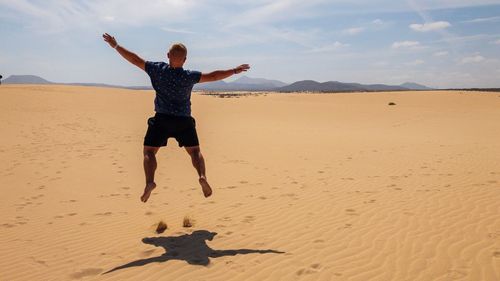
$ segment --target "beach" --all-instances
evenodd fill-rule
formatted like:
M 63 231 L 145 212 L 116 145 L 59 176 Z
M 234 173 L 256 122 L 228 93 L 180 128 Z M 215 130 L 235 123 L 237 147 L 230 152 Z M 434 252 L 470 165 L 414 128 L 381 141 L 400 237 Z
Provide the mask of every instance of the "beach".
M 142 145 L 148 118 L 153 116 L 154 91 L 54 85 L 0 85 L 0 168 L 2 197 L 0 207 L 0 280 L 383 280 L 479 280 L 492 281 L 500 279 L 500 94 L 492 92 L 434 91 L 323 94 L 261 93 L 221 97 L 192 93 L 192 110 L 207 168 L 207 175 L 214 191 L 212 197 L 204 198 L 188 155 L 172 138 L 158 154 L 157 187 L 146 204 L 138 200 L 144 188 Z M 161 220 L 168 225 L 160 235 L 154 231 Z M 193 223 L 193 227 L 182 227 L 186 215 Z

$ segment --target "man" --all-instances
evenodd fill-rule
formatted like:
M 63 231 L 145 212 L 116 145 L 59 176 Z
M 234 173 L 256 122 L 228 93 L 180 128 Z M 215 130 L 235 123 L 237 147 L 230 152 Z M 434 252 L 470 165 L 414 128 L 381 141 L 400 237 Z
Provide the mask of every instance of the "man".
M 190 98 L 193 84 L 221 80 L 236 74 L 246 71 L 250 68 L 248 64 L 243 64 L 235 68 L 226 70 L 219 70 L 208 73 L 203 73 L 196 71 L 183 70 L 183 66 L 187 57 L 187 48 L 182 44 L 173 44 L 166 55 L 170 63 L 146 61 L 134 53 L 119 45 L 114 37 L 105 32 L 103 39 L 126 60 L 145 71 L 149 75 L 152 85 L 156 92 L 154 104 L 156 113 L 154 117 L 148 119 L 148 128 L 144 140 L 144 163 L 143 161 L 146 183 L 144 192 L 140 200 L 145 203 L 156 186 L 154 179 L 155 171 L 157 167 L 156 154 L 161 146 L 166 146 L 169 137 L 175 138 L 181 147 L 185 147 L 199 176 L 199 183 L 205 197 L 209 197 L 213 192 L 207 180 L 204 159 L 200 149 L 194 119 L 191 115 Z

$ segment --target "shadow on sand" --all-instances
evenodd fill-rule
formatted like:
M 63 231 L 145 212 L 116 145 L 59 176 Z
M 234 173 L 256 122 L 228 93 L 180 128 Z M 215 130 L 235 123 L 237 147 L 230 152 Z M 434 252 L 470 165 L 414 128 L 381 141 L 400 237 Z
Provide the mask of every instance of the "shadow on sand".
M 142 243 L 153 245 L 157 247 L 163 247 L 166 252 L 160 256 L 144 259 L 137 260 L 114 268 L 102 274 L 106 274 L 118 270 L 131 267 L 143 266 L 150 263 L 155 263 L 166 262 L 170 260 L 183 260 L 190 264 L 207 266 L 210 262 L 210 258 L 216 258 L 224 256 L 232 256 L 240 254 L 245 254 L 260 253 L 258 254 L 273 253 L 280 254 L 285 252 L 283 252 L 272 250 L 257 250 L 247 249 L 225 250 L 213 250 L 206 244 L 206 240 L 211 241 L 217 233 L 204 230 L 199 230 L 192 233 L 179 236 L 142 238 Z

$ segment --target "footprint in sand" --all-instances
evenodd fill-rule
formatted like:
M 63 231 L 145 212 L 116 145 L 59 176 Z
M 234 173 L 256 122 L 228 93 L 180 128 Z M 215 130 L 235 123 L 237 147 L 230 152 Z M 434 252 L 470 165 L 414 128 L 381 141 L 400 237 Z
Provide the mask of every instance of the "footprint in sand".
M 449 270 L 448 273 L 448 277 L 451 279 L 459 279 L 463 278 L 468 275 L 467 274 L 466 272 L 457 270 Z
M 255 219 L 255 217 L 253 216 L 245 216 L 244 220 L 241 221 L 245 223 L 250 223 L 254 221 Z
M 144 257 L 148 257 L 152 255 L 154 253 L 155 249 L 151 249 L 153 250 L 147 250 L 140 253 L 140 255 Z
M 44 260 L 38 260 L 34 257 L 29 257 L 36 263 L 47 267 L 48 266 Z
M 83 270 L 71 274 L 70 277 L 73 279 L 81 279 L 88 276 L 93 276 L 101 273 L 102 271 L 103 273 L 103 269 L 99 268 L 88 268 L 84 269 L 81 269 Z
M 0 224 L 1 227 L 6 228 L 12 228 L 16 226 L 14 225 L 9 223 L 5 223 L 1 225 Z
M 312 264 L 309 268 L 303 268 L 296 272 L 297 275 L 299 276 L 304 275 L 317 273 L 321 267 L 322 266 L 318 263 L 314 263 L 316 264 Z
M 317 263 L 313 264 L 310 266 L 310 267 L 314 269 L 319 269 L 321 266 L 321 264 Z
M 356 213 L 356 210 L 352 209 L 347 209 L 345 210 L 347 215 L 353 216 L 357 216 L 360 214 Z
M 96 216 L 108 216 L 112 215 L 112 212 L 105 212 L 103 213 L 99 213 L 93 214 Z

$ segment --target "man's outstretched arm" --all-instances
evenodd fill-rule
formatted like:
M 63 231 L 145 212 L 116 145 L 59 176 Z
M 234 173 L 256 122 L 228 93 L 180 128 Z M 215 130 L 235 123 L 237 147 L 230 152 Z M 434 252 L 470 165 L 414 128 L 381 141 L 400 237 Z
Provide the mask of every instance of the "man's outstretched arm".
M 203 73 L 201 76 L 199 83 L 208 82 L 210 82 L 224 79 L 229 77 L 235 74 L 238 74 L 242 72 L 247 71 L 251 67 L 247 64 L 243 64 L 235 68 L 227 70 L 219 70 L 208 73 Z
M 112 48 L 116 49 L 119 54 L 124 58 L 131 63 L 135 65 L 143 70 L 145 70 L 145 60 L 140 57 L 136 54 L 126 49 L 119 45 L 118 44 L 115 38 L 107 33 L 103 34 L 104 41 L 108 43 Z

